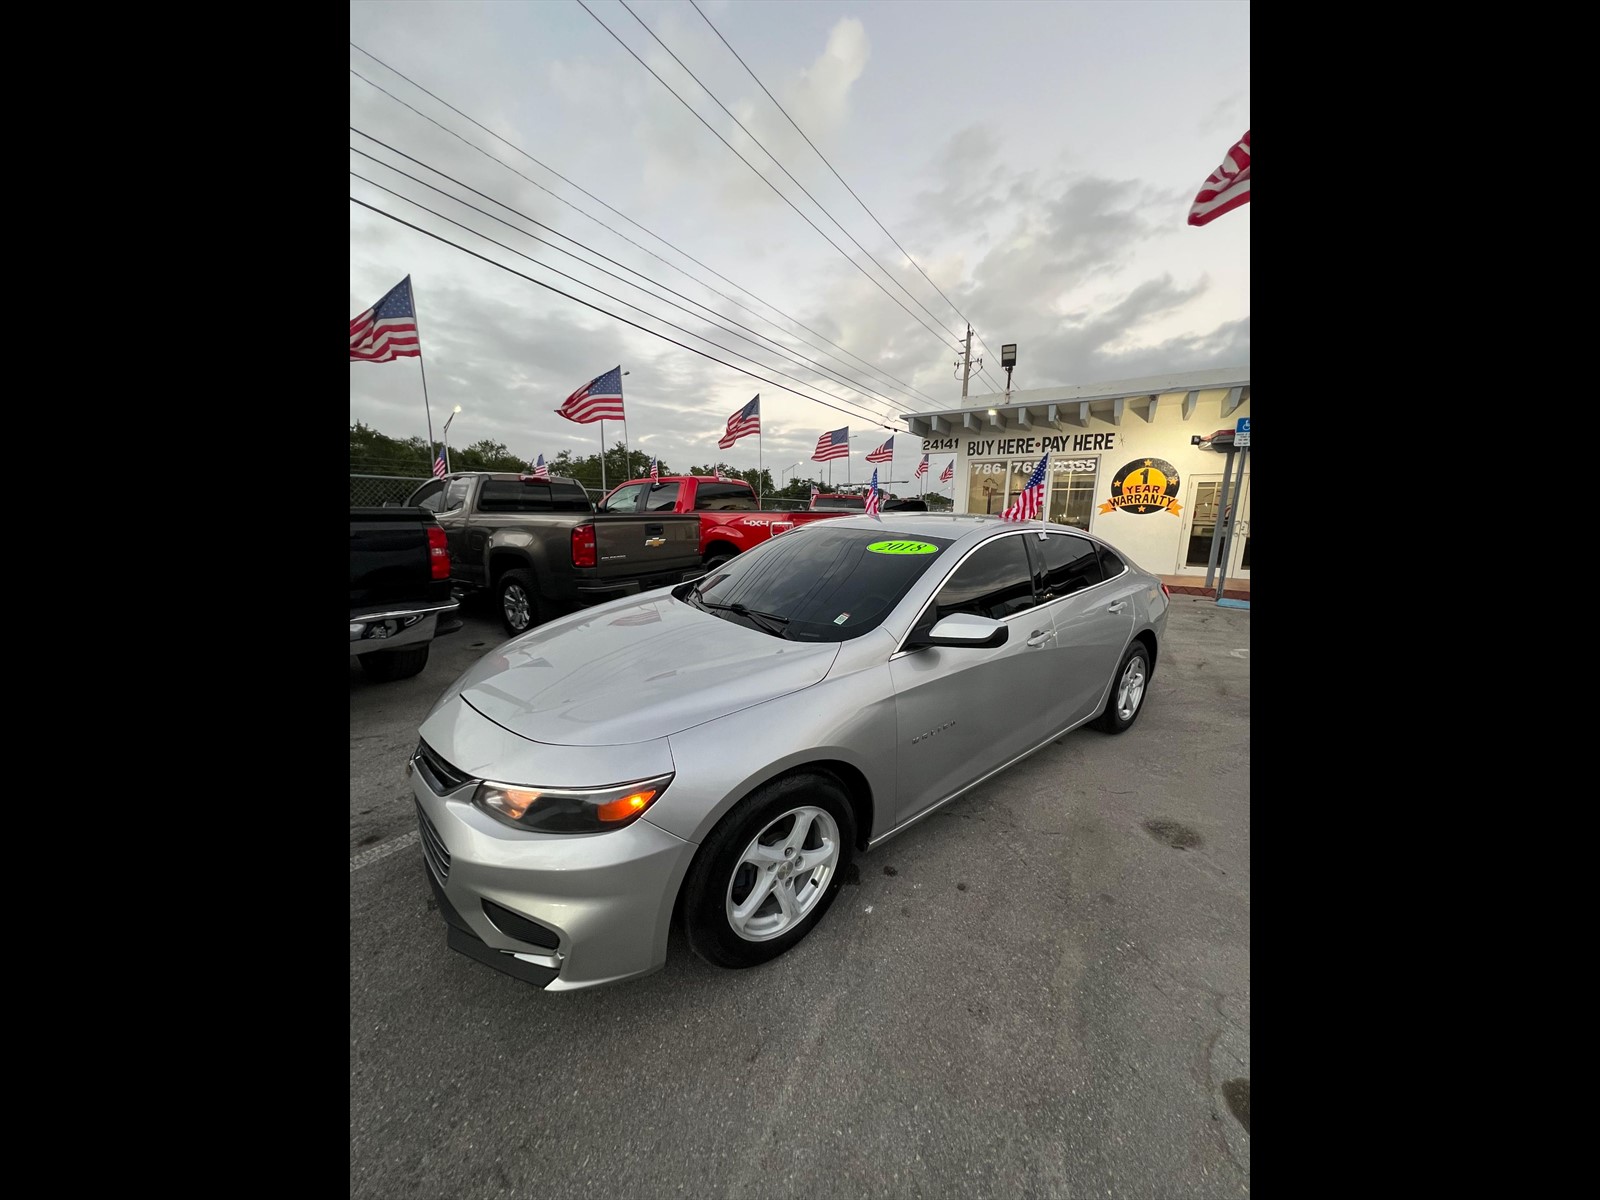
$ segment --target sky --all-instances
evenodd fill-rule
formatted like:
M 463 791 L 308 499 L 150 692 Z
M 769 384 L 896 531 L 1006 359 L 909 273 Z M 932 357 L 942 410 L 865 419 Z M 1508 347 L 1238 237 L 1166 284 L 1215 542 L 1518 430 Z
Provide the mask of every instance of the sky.
M 598 450 L 600 426 L 571 424 L 553 412 L 572 391 L 621 363 L 629 444 L 678 470 L 713 461 L 813 477 L 827 469 L 808 460 L 821 432 L 849 426 L 856 483 L 871 473 L 863 458 L 911 413 L 960 406 L 959 347 L 970 319 L 984 370 L 968 386 L 974 396 L 1004 389 L 1000 346 L 1017 344 L 1014 389 L 1086 384 L 1191 369 L 1250 365 L 1250 204 L 1197 228 L 1185 223 L 1194 195 L 1249 125 L 1249 4 L 1243 0 L 1169 2 L 722 0 L 535 0 L 356 0 L 350 7 L 350 317 L 364 311 L 408 274 L 416 295 L 423 359 L 351 363 L 351 418 L 395 438 L 428 437 L 422 371 L 436 440 L 454 406 L 451 446 L 496 440 L 524 458 Z M 759 393 L 763 434 L 722 451 L 715 445 L 730 415 Z M 498 264 L 732 364 L 723 366 L 493 265 Z M 892 477 L 905 480 L 921 455 L 920 442 L 900 432 Z M 448 240 L 454 247 L 353 202 L 358 199 Z M 617 38 L 690 104 L 687 108 Z M 625 431 L 607 421 L 608 444 Z

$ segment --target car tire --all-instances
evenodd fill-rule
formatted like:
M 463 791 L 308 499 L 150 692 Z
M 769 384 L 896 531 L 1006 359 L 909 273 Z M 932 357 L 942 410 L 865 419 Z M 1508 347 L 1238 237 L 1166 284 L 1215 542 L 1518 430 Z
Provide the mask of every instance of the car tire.
M 504 628 L 513 635 L 525 633 L 548 619 L 547 609 L 539 593 L 537 581 L 532 571 L 523 568 L 506 571 L 499 579 L 496 589 L 499 612 Z
M 720 551 L 709 554 L 703 561 L 704 570 L 711 571 L 731 560 L 734 555 Z
M 398 650 L 371 653 L 359 656 L 360 665 L 368 678 L 375 682 L 389 682 L 412 677 L 422 672 L 429 658 L 430 644 L 424 644 L 419 646 Z
M 1093 723 L 1095 727 L 1109 734 L 1120 734 L 1130 728 L 1138 718 L 1148 694 L 1152 671 L 1148 647 L 1141 641 L 1135 640 L 1125 653 L 1117 669 L 1105 709 Z
M 735 805 L 704 841 L 685 880 L 683 909 L 685 929 L 691 948 L 710 964 L 731 969 L 751 968 L 779 957 L 808 935 L 835 900 L 853 858 L 856 834 L 854 811 L 842 784 L 830 774 L 815 772 L 786 777 L 761 787 Z M 750 861 L 759 839 L 762 865 Z M 803 867 L 807 854 L 817 857 L 816 866 Z M 807 821 L 803 832 L 796 828 L 802 816 Z

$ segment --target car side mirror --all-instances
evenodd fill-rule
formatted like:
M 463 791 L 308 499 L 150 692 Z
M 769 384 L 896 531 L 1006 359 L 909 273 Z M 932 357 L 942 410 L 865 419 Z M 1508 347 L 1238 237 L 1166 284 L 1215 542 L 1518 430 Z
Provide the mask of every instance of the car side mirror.
M 919 648 L 923 646 L 938 646 L 980 648 L 993 648 L 1006 644 L 1010 627 L 1000 620 L 966 613 L 956 613 L 939 620 L 927 633 L 911 638 L 909 648 Z

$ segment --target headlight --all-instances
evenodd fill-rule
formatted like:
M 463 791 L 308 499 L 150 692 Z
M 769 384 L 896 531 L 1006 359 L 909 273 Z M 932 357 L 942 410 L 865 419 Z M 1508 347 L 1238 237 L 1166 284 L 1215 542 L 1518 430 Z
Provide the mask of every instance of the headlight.
M 625 827 L 644 812 L 660 797 L 674 776 L 667 775 L 594 789 L 538 788 L 486 781 L 479 784 L 472 802 L 499 821 L 521 830 L 551 833 L 592 833 Z

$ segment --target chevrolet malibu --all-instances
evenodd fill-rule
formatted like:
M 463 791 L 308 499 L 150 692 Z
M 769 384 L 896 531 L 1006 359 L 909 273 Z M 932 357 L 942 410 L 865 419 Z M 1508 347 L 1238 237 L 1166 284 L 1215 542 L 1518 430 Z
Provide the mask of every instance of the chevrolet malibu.
M 804 525 L 738 555 L 698 581 L 582 610 L 508 642 L 467 671 L 433 706 L 407 767 L 418 807 L 422 853 L 452 949 L 549 991 L 580 989 L 645 974 L 664 965 L 671 922 L 681 919 L 691 948 L 714 965 L 743 969 L 776 958 L 809 934 L 833 903 L 854 854 L 874 848 L 1002 770 L 1083 724 L 1122 734 L 1137 721 L 1162 644 L 1168 591 L 1108 545 L 1069 526 L 1007 523 L 993 517 L 893 513 Z

